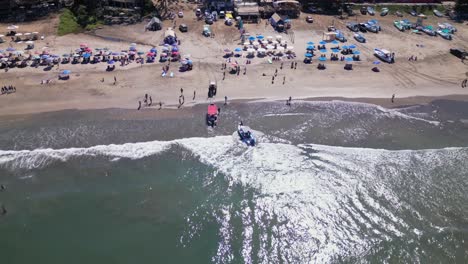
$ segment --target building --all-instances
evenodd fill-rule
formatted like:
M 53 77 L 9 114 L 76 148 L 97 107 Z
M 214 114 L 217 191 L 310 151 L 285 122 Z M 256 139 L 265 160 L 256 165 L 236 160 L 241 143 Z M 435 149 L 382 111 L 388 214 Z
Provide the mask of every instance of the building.
M 235 2 L 234 7 L 235 15 L 241 17 L 241 19 L 245 22 L 259 23 L 260 16 L 259 7 L 257 2 Z
M 0 0 L 0 21 L 7 21 L 11 22 L 16 21 L 18 22 L 28 20 L 33 20 L 47 15 L 51 12 L 59 10 L 62 6 L 64 1 L 58 0 Z

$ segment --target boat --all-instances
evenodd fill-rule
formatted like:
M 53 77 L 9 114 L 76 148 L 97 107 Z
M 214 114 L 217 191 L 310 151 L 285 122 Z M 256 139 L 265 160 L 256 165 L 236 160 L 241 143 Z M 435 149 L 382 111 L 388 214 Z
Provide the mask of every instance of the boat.
M 344 32 L 339 31 L 341 30 L 336 30 L 335 33 L 336 33 L 336 37 L 335 37 L 338 41 L 342 42 L 346 42 L 347 40 L 343 33 Z
M 377 26 L 367 23 L 364 24 L 364 25 L 367 31 L 375 33 L 378 33 L 379 29 Z
M 248 127 L 244 126 L 242 122 L 240 122 L 238 126 L 237 132 L 240 139 L 243 142 L 249 146 L 255 146 L 256 144 L 256 140 L 253 134 Z
M 357 41 L 361 43 L 365 43 L 366 41 L 366 40 L 363 35 L 359 33 L 355 33 L 354 36 L 354 37 L 356 40 Z
M 394 53 L 393 55 L 390 51 L 383 49 L 379 49 L 375 48 L 374 51 L 374 55 L 378 58 L 385 62 L 390 63 L 394 63 Z
M 352 31 L 354 32 L 358 32 L 359 30 L 359 26 L 358 24 L 353 22 L 350 22 L 346 24 L 346 27 Z
M 384 16 L 388 15 L 389 11 L 389 9 L 385 7 L 381 9 L 381 13 L 379 14 L 382 16 Z
M 404 25 L 401 21 L 397 20 L 396 19 L 393 23 L 395 27 L 399 30 L 403 32 L 404 30 L 405 32 L 405 28 Z
M 430 36 L 436 36 L 436 32 L 434 31 L 432 26 L 425 26 L 427 27 L 423 27 L 422 30 L 425 33 Z
M 214 127 L 217 125 L 218 117 L 218 107 L 213 103 L 212 103 L 208 105 L 208 108 L 206 116 L 206 122 L 207 126 Z
M 437 34 L 443 38 L 447 40 L 452 40 L 452 35 L 451 35 L 449 30 L 447 29 L 440 29 L 436 31 Z
M 435 16 L 439 17 L 443 17 L 443 14 L 441 12 L 436 9 L 434 9 L 433 12 Z
M 439 29 L 445 30 L 444 29 L 450 30 L 448 31 L 452 34 L 454 34 L 457 30 L 454 26 L 449 23 L 439 23 L 438 25 Z
M 367 8 L 367 13 L 372 16 L 375 15 L 375 11 L 374 11 L 373 7 L 369 6 Z

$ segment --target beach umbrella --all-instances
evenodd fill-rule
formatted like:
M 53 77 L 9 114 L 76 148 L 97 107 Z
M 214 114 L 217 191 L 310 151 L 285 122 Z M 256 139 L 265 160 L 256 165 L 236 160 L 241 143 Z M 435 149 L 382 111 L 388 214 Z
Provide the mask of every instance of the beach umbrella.
M 250 45 L 250 42 L 244 42 L 243 45 L 246 46 Z
M 86 59 L 91 57 L 91 54 L 89 53 L 84 53 L 83 56 L 83 58 L 87 58 Z
M 352 54 L 359 55 L 360 53 L 360 51 L 356 50 L 352 52 L 354 53 Z
M 277 47 L 277 50 L 279 51 L 283 51 L 286 49 L 283 47 Z
M 256 38 L 253 36 L 251 36 L 247 39 L 250 41 L 254 41 Z
M 69 70 L 63 70 L 61 74 L 68 75 L 72 72 Z
M 267 36 L 267 40 L 269 41 L 273 40 L 273 37 L 271 36 Z
M 166 46 L 165 46 L 163 47 L 162 48 L 163 51 L 167 51 L 170 49 Z
M 322 45 L 326 45 L 328 43 L 324 41 L 320 41 L 319 44 Z
M 331 43 L 335 45 L 339 44 L 340 43 L 336 40 L 333 40 Z
M 80 48 L 84 48 L 88 47 L 88 44 L 86 43 L 81 43 L 80 46 Z
M 129 54 L 131 55 L 135 55 L 137 53 L 134 51 L 130 51 Z
M 131 51 L 136 51 L 136 47 L 132 46 L 130 46 L 129 49 Z
M 24 42 L 27 44 L 34 44 L 34 41 L 26 41 L 28 42 Z
M 346 46 L 342 46 L 343 49 L 348 49 L 349 47 L 345 45 Z
M 150 52 L 156 53 L 157 51 L 157 49 L 156 48 L 152 48 L 151 47 Z
M 256 38 L 259 40 L 263 40 L 264 38 L 264 36 L 262 35 L 258 35 Z
M 251 48 L 250 48 L 246 50 L 248 51 L 247 52 L 251 53 L 255 52 L 255 49 Z
M 43 55 L 42 54 L 41 59 L 48 59 L 51 57 L 48 55 Z
M 6 28 L 9 30 L 15 30 L 19 28 L 19 27 L 15 25 L 11 25 Z
M 15 51 L 16 49 L 12 47 L 9 47 L 5 50 L 10 52 L 12 51 Z
M 325 49 L 320 49 L 321 54 L 322 53 L 326 53 L 328 51 Z
M 172 52 L 172 55 L 179 55 L 179 52 L 175 51 L 177 52 Z
M 373 64 L 380 64 L 382 62 L 378 61 L 374 61 Z
M 349 49 L 353 49 L 356 48 L 356 45 L 352 44 L 348 46 Z
M 178 51 L 178 48 L 177 47 L 173 47 L 172 50 L 173 51 Z
M 288 46 L 287 49 L 288 50 L 292 51 L 294 48 L 293 46 Z
M 225 54 L 226 53 L 230 53 L 231 51 L 232 50 L 225 48 L 227 49 L 224 49 Z
M 67 58 L 69 57 L 69 54 L 63 54 L 62 57 Z
M 282 38 L 282 36 L 280 35 L 276 35 L 276 37 L 274 37 L 278 40 L 281 40 Z
M 325 61 L 328 60 L 324 57 L 321 57 L 320 56 L 319 61 Z
M 138 45 L 136 43 L 132 43 L 131 42 L 130 46 L 134 47 Z
M 242 49 L 238 47 L 237 49 L 236 47 L 234 51 L 237 52 L 241 52 L 242 50 Z
M 305 56 L 305 57 L 310 58 L 314 56 L 310 53 L 306 53 Z
M 110 60 L 107 62 L 109 65 L 112 65 L 116 62 L 114 60 Z
M 266 52 L 266 49 L 262 48 L 260 48 L 256 51 L 261 52 Z
M 30 33 L 24 33 L 24 36 L 30 36 L 32 34 Z
M 192 63 L 193 65 L 193 61 L 191 60 L 187 60 L 187 63 L 191 65 Z
M 143 55 L 145 53 L 141 51 L 136 53 L 139 55 Z
M 112 52 L 111 55 L 116 56 L 120 55 L 120 53 L 118 52 Z
M 308 45 L 306 49 L 308 50 L 312 50 L 316 48 L 314 47 L 316 46 L 310 45 L 309 46 Z
M 310 41 L 305 44 L 309 45 L 314 45 L 314 42 Z
M 338 53 L 339 51 L 339 49 L 331 49 L 333 53 Z
M 82 55 L 78 54 L 73 54 L 73 57 L 80 57 Z
M 354 61 L 353 60 L 353 58 L 349 57 L 345 58 L 345 61 L 350 62 Z
M 155 56 L 155 53 L 149 52 L 148 54 L 147 52 L 147 57 L 151 57 Z
M 108 47 L 104 47 L 103 49 L 104 51 L 108 51 L 110 49 Z
M 21 33 L 16 33 L 15 35 L 16 37 L 24 35 Z

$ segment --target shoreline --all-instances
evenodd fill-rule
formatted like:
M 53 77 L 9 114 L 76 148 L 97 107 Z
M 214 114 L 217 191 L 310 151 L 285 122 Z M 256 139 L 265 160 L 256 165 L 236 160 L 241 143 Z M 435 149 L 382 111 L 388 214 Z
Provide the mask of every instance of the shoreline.
M 132 108 L 116 107 L 111 107 L 95 108 L 91 107 L 75 108 L 66 108 L 54 110 L 37 111 L 24 113 L 12 114 L 8 114 L 0 113 L 0 120 L 5 121 L 24 118 L 29 118 L 43 114 L 57 114 L 62 112 L 71 111 L 87 112 L 90 111 L 118 111 L 110 116 L 115 116 L 121 118 L 129 118 L 133 120 L 144 119 L 163 119 L 185 117 L 196 112 L 194 108 L 202 107 L 210 102 L 198 102 L 196 103 L 190 103 L 178 109 L 175 105 L 168 105 L 171 107 L 164 107 L 160 110 L 157 105 L 150 107 L 144 107 L 140 110 Z M 292 99 L 292 103 L 297 102 L 331 102 L 336 101 L 350 103 L 360 103 L 380 106 L 389 109 L 396 109 L 421 105 L 425 105 L 438 100 L 447 100 L 461 102 L 468 102 L 468 95 L 460 94 L 454 94 L 442 96 L 418 96 L 404 97 L 400 98 L 396 97 L 393 104 L 390 98 L 368 97 L 301 97 Z M 280 100 L 273 98 L 252 98 L 248 99 L 233 99 L 228 101 L 228 105 L 236 105 L 254 103 L 282 103 L 286 100 Z M 226 107 L 223 100 L 212 100 L 221 108 Z M 160 115 L 153 115 L 158 112 Z

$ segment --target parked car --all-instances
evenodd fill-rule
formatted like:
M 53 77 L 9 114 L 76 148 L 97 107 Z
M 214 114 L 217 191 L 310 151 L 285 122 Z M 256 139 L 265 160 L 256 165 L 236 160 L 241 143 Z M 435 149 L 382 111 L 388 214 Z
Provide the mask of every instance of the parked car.
M 381 13 L 380 14 L 381 16 L 385 16 L 389 13 L 389 9 L 385 7 L 381 9 Z
M 219 17 L 220 19 L 224 19 L 226 15 L 225 16 L 225 11 L 220 11 L 219 13 Z
M 375 14 L 375 12 L 373 8 L 374 7 L 369 6 L 367 8 L 367 13 L 372 16 L 376 15 Z
M 180 32 L 187 32 L 188 30 L 188 28 L 186 24 L 180 24 L 179 28 Z
M 403 17 L 403 13 L 399 12 L 401 11 L 396 11 L 395 14 L 397 17 Z
M 464 50 L 460 48 L 451 48 L 450 51 L 451 54 L 461 59 L 467 57 L 468 53 Z
M 336 32 L 336 39 L 341 42 L 346 42 L 347 40 L 343 33 L 344 32 L 342 32 L 339 30 L 334 31 Z
M 412 16 L 416 16 L 419 14 L 414 10 L 412 10 L 408 13 Z
M 213 18 L 211 16 L 207 16 L 205 19 L 205 23 L 209 25 L 213 24 Z
M 185 17 L 184 16 L 184 13 L 181 11 L 178 12 L 178 17 L 181 18 Z
M 368 23 L 364 23 L 364 25 L 367 31 L 375 33 L 378 33 L 379 31 L 379 27 L 376 26 L 372 24 Z
M 313 16 L 307 16 L 306 18 L 306 22 L 309 23 L 313 23 L 314 21 L 312 17 Z

